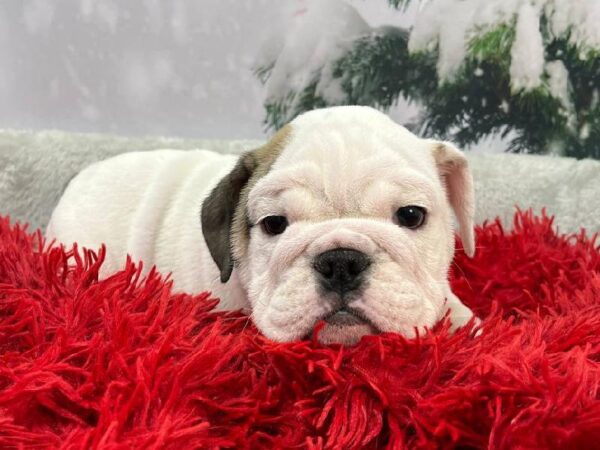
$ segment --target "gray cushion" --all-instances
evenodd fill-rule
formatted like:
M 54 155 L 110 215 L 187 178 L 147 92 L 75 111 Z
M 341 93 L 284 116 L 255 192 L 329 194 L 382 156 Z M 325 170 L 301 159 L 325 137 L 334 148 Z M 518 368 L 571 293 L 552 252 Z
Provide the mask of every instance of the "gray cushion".
M 36 132 L 0 130 L 0 215 L 9 215 L 15 220 L 30 223 L 32 228 L 45 227 L 51 213 L 68 181 L 82 168 L 91 163 L 124 152 L 166 148 L 181 149 L 202 148 L 225 153 L 237 153 L 259 146 L 261 141 L 243 140 L 190 140 L 167 138 L 143 138 L 47 131 Z M 468 155 L 475 180 L 477 204 L 477 223 L 500 216 L 509 226 L 517 204 L 522 208 L 533 207 L 537 213 L 545 206 L 549 213 L 556 215 L 556 223 L 563 232 L 572 232 L 584 227 L 593 232 L 600 232 L 600 162 L 548 156 L 470 153 Z

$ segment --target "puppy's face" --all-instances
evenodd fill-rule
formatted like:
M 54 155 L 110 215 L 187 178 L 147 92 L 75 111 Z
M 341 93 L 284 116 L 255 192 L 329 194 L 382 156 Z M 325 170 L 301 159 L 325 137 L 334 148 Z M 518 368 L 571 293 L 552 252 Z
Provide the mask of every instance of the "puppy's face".
M 452 206 L 456 211 L 466 249 L 472 251 L 472 183 L 463 155 L 450 145 L 418 138 L 377 111 L 360 107 L 340 107 L 311 112 L 299 117 L 278 134 L 271 143 L 247 158 L 242 181 L 228 180 L 227 185 L 241 185 L 231 221 L 227 245 L 231 259 L 222 269 L 231 270 L 232 261 L 247 293 L 255 323 L 266 336 L 279 341 L 292 341 L 309 335 L 319 321 L 325 321 L 319 337 L 322 342 L 355 343 L 362 335 L 390 331 L 413 337 L 416 328 L 430 327 L 441 318 L 449 291 L 447 275 L 454 250 Z M 203 223 L 206 213 L 216 208 L 208 201 L 203 209 Z

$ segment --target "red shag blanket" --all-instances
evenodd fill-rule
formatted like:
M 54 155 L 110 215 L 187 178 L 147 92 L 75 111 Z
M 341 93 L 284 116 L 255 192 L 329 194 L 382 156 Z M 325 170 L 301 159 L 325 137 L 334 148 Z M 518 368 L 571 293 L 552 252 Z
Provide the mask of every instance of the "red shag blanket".
M 97 281 L 104 252 L 45 250 L 42 237 L 0 219 L 0 448 L 271 448 L 491 448 L 598 448 L 600 444 L 600 251 L 594 238 L 584 235 L 558 236 L 548 217 L 517 212 L 513 231 L 507 233 L 498 221 L 477 229 L 478 251 L 473 261 L 458 251 L 453 269 L 453 288 L 482 320 L 481 332 L 477 337 L 471 327 L 450 335 L 446 322 L 418 339 L 408 340 L 393 334 L 365 337 L 356 348 L 325 347 L 313 342 L 282 344 L 267 341 L 242 314 L 210 312 L 215 303 L 208 295 L 171 295 L 169 282 L 153 272 L 143 280 L 137 267 L 129 261 L 124 270 L 105 280 Z

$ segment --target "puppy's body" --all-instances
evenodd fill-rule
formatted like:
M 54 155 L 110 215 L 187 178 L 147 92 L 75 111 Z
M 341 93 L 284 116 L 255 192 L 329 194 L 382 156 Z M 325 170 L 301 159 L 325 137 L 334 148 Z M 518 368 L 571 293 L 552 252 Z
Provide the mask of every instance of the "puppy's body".
M 76 243 L 81 247 L 97 249 L 105 242 L 107 249 L 107 256 L 100 275 L 107 276 L 122 268 L 128 253 L 136 261 L 143 261 L 146 271 L 154 264 L 164 274 L 171 272 L 175 290 L 193 293 L 209 290 L 222 299 L 220 307 L 224 309 L 246 308 L 247 300 L 237 281 L 237 274 L 226 284 L 219 282 L 219 271 L 211 257 L 200 230 L 199 205 L 221 178 L 231 171 L 238 158 L 233 155 L 223 155 L 208 151 L 159 150 L 123 154 L 89 166 L 71 181 L 53 214 L 47 229 L 47 237 L 68 244 Z
M 363 107 L 339 107 L 309 112 L 292 121 L 265 146 L 238 158 L 201 151 L 188 152 L 171 150 L 127 154 L 90 166 L 71 182 L 48 224 L 48 237 L 94 249 L 105 242 L 108 252 L 104 275 L 119 268 L 127 254 L 172 275 L 176 289 L 191 292 L 210 290 L 222 299 L 221 309 L 250 308 L 255 322 L 261 331 L 275 340 L 288 341 L 305 337 L 320 319 L 328 320 L 321 340 L 352 343 L 365 334 L 392 330 L 412 337 L 415 328 L 432 327 L 450 307 L 454 326 L 462 325 L 473 315 L 451 292 L 447 277 L 454 250 L 453 208 L 456 215 L 465 248 L 471 254 L 474 248 L 472 224 L 473 210 L 472 182 L 463 154 L 448 143 L 420 139 L 375 110 Z M 413 230 L 398 223 L 397 212 L 406 207 L 427 211 L 426 220 Z M 273 217 L 285 220 L 283 231 L 271 232 L 264 222 Z M 336 259 L 328 262 L 324 271 L 322 261 L 334 254 Z

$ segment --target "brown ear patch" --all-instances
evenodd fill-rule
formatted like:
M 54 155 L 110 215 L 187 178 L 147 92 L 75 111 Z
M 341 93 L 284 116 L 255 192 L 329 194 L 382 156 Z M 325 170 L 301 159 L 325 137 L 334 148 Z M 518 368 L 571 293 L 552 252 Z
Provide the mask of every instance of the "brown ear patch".
M 231 275 L 233 268 L 233 261 L 230 246 L 230 230 L 241 191 L 252 174 L 251 160 L 243 155 L 228 175 L 221 179 L 202 204 L 201 213 L 202 232 L 210 254 L 220 270 L 222 282 L 226 282 Z
M 268 143 L 248 154 L 253 159 L 254 169 L 250 178 L 240 193 L 240 198 L 235 213 L 231 231 L 231 247 L 233 256 L 236 261 L 246 256 L 249 242 L 249 228 L 247 210 L 247 204 L 249 192 L 256 183 L 269 172 L 271 168 L 281 153 L 289 139 L 291 132 L 291 125 L 286 125 L 277 132 Z
M 249 228 L 247 216 L 247 201 L 249 192 L 259 179 L 267 174 L 284 147 L 291 130 L 289 125 L 282 128 L 270 141 L 260 148 L 246 153 L 241 156 L 232 171 L 219 182 L 202 204 L 201 215 L 202 231 L 211 256 L 219 268 L 222 282 L 228 281 L 233 270 L 234 260 L 244 257 L 247 251 L 249 240 Z

